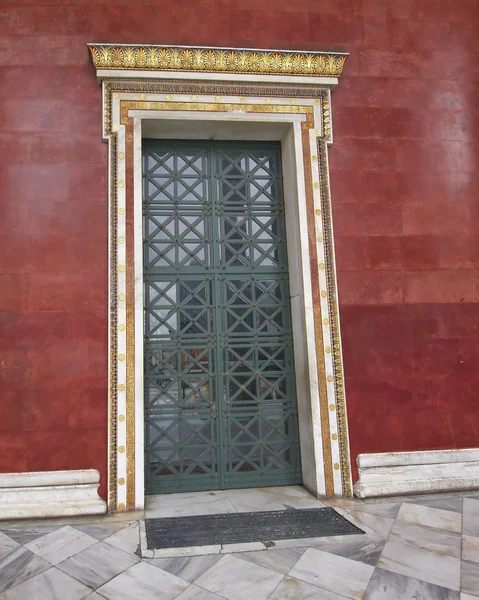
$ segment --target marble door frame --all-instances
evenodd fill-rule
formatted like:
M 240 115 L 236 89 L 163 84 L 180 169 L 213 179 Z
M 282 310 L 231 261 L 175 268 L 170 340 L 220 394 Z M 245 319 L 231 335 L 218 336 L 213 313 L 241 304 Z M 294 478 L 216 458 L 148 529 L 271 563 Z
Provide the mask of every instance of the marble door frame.
M 317 496 L 352 495 L 349 449 L 330 200 L 327 148 L 332 141 L 330 94 L 340 75 L 345 56 L 319 53 L 297 53 L 293 67 L 288 66 L 289 54 L 272 51 L 244 51 L 269 61 L 270 72 L 197 72 L 191 61 L 183 68 L 160 70 L 161 51 L 168 51 L 173 60 L 175 50 L 167 47 L 144 47 L 145 52 L 156 53 L 157 67 L 131 68 L 132 61 L 143 60 L 137 46 L 129 55 L 126 47 L 89 45 L 103 91 L 103 134 L 109 145 L 110 301 L 109 363 L 110 367 L 109 406 L 109 511 L 142 509 L 144 505 L 143 324 L 141 137 L 185 138 L 228 135 L 245 139 L 281 139 L 287 221 L 288 252 L 289 256 L 301 451 L 304 486 Z M 289 70 L 287 76 L 277 72 L 280 58 Z M 224 49 L 207 49 L 215 54 L 218 65 Z M 309 64 L 314 65 L 315 73 L 308 72 Z M 331 66 L 323 67 L 322 56 Z

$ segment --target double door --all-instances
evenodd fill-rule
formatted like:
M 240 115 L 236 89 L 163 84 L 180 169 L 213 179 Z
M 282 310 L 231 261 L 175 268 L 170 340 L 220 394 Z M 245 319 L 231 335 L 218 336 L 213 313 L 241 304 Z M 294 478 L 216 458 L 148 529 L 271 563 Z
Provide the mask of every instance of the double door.
M 301 479 L 284 209 L 279 143 L 143 140 L 144 323 L 145 387 L 145 493 L 155 493 L 297 484 Z

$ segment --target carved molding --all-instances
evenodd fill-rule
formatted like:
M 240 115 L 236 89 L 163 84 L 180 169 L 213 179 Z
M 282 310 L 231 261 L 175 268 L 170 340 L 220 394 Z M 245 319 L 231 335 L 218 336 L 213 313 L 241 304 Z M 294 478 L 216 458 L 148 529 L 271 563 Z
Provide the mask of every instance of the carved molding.
M 65 516 L 94 515 L 103 515 L 106 511 L 106 504 L 98 495 L 100 476 L 98 471 L 92 469 L 86 470 L 10 473 L 0 474 L 0 519 L 51 518 Z
M 354 495 L 360 498 L 446 492 L 479 489 L 479 448 L 469 449 L 399 452 L 371 454 L 362 454 L 357 457 L 357 463 L 359 471 L 359 478 L 354 487 Z

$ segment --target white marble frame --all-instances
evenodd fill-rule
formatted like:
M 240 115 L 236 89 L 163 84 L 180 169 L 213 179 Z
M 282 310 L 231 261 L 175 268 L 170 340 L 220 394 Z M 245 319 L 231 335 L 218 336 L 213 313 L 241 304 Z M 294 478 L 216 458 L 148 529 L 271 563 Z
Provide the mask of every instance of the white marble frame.
M 286 209 L 293 218 L 287 221 L 288 252 L 289 256 L 299 417 L 300 440 L 304 486 L 317 496 L 326 496 L 326 485 L 323 461 L 323 435 L 321 424 L 320 403 L 326 402 L 331 412 L 337 408 L 333 378 L 334 368 L 329 342 L 330 334 L 328 324 L 321 324 L 324 343 L 323 354 L 326 369 L 325 373 L 327 398 L 320 399 L 317 363 L 317 343 L 315 339 L 309 253 L 305 207 L 305 169 L 300 122 L 305 120 L 305 115 L 290 113 L 287 107 L 293 104 L 312 107 L 314 115 L 314 126 L 309 130 L 310 148 L 309 160 L 312 169 L 314 185 L 312 192 L 317 215 L 321 208 L 319 181 L 317 137 L 321 134 L 321 109 L 317 100 L 301 98 L 296 99 L 226 96 L 221 98 L 221 104 L 237 104 L 239 109 L 226 112 L 204 112 L 173 110 L 155 110 L 146 104 L 147 110 L 130 110 L 128 115 L 133 121 L 134 140 L 135 288 L 135 475 L 134 489 L 135 509 L 144 508 L 143 326 L 142 234 L 141 146 L 142 130 L 148 122 L 154 121 L 167 129 L 168 122 L 184 125 L 176 128 L 178 138 L 192 138 L 191 129 L 194 123 L 210 123 L 212 136 L 220 123 L 242 126 L 243 136 L 248 124 L 253 124 L 256 135 L 264 129 L 271 133 L 276 128 L 271 138 L 281 139 L 282 145 Z M 218 97 L 175 94 L 173 98 L 159 94 L 122 91 L 114 95 L 111 108 L 112 130 L 118 134 L 118 157 L 125 156 L 125 126 L 120 123 L 120 104 L 123 100 L 153 102 L 168 100 L 170 106 L 175 103 L 218 103 Z M 128 471 L 127 466 L 127 420 L 117 422 L 116 487 L 116 507 L 120 510 L 127 506 Z M 339 434 L 336 415 L 333 411 L 328 418 L 331 450 L 331 477 L 335 495 L 342 495 L 342 476 L 349 480 L 350 474 L 341 473 Z M 117 209 L 125 208 L 126 161 L 119 158 L 117 168 Z M 319 285 L 321 290 L 326 290 L 325 249 L 322 239 L 317 244 Z M 121 300 L 126 284 L 126 273 L 118 272 L 118 322 L 122 323 L 126 313 L 125 302 Z M 241 103 L 260 105 L 266 102 L 278 106 L 278 112 L 244 112 Z M 126 354 L 126 332 L 118 331 L 118 355 Z M 126 415 L 126 392 L 119 392 L 117 414 Z M 117 239 L 125 238 L 125 216 L 118 215 Z M 126 361 L 117 361 L 119 383 L 126 378 Z M 328 297 L 320 297 L 322 318 L 329 317 Z M 118 265 L 125 264 L 125 244 L 118 243 Z M 316 232 L 322 234 L 322 220 L 318 217 L 315 222 Z

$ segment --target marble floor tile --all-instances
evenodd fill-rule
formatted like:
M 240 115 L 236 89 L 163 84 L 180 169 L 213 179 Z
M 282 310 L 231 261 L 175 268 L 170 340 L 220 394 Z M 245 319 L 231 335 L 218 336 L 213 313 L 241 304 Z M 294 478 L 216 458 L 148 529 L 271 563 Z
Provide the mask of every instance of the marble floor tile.
M 443 587 L 459 590 L 460 576 L 460 559 L 451 557 L 428 551 L 400 542 L 388 540 L 378 563 L 378 567 L 390 571 L 431 583 Z
M 479 563 L 470 561 L 463 560 L 461 564 L 461 591 L 469 594 L 476 595 L 479 593 Z
M 340 506 L 346 508 L 348 507 L 357 510 L 362 510 L 362 506 L 368 506 L 388 504 L 398 504 L 399 506 L 406 501 L 412 501 L 413 499 L 422 500 L 430 500 L 434 498 L 443 498 L 444 494 L 435 495 L 429 494 L 424 495 L 380 497 L 360 499 L 355 497 L 337 497 L 324 499 L 325 503 L 330 506 Z
M 82 600 L 91 590 L 91 589 L 55 568 L 50 569 L 0 594 L 0 600 L 24 600 L 28 599 L 37 600 Z
M 359 503 L 358 501 L 357 505 L 346 507 L 343 508 L 348 508 L 352 510 L 356 510 L 363 513 L 367 513 L 379 516 L 384 517 L 395 519 L 396 518 L 401 505 L 401 503 L 377 503 L 371 504 L 363 502 Z
M 193 584 L 191 585 L 174 600 L 223 600 L 223 598 L 207 590 L 205 590 Z
M 449 531 L 457 533 L 461 533 L 461 526 L 462 518 L 461 514 L 446 510 L 413 504 L 407 503 L 403 503 L 399 511 L 397 518 L 401 520 L 416 524 Z
M 479 499 L 465 498 L 463 500 L 463 513 L 466 514 L 472 515 L 479 516 Z
M 463 502 L 462 498 L 434 498 L 430 499 L 424 499 L 416 500 L 414 499 L 407 503 L 418 505 L 426 506 L 431 508 L 435 508 L 444 510 L 448 510 L 453 512 L 462 513 L 462 506 Z
M 479 537 L 468 536 L 464 535 L 462 538 L 462 559 L 479 563 Z
M 145 510 L 132 510 L 134 511 L 129 511 L 114 513 L 107 514 L 102 517 L 100 523 L 104 525 L 107 524 L 120 523 L 124 522 L 126 526 L 134 522 L 145 518 Z
M 463 535 L 475 536 L 479 537 L 479 516 L 463 513 L 462 531 Z
M 334 497 L 332 498 L 323 498 L 324 503 L 329 506 L 334 507 L 338 506 L 344 508 L 359 509 L 364 505 L 382 504 L 384 501 L 384 499 L 371 498 L 361 499 L 354 497 Z
M 146 563 L 140 562 L 122 573 L 98 589 L 97 592 L 102 596 L 108 600 L 172 600 L 188 587 L 188 583 L 177 577 L 160 569 Z
M 337 512 L 343 516 L 367 534 L 380 539 L 386 539 L 395 520 L 393 519 L 349 509 L 344 509 L 336 508 Z
M 93 522 L 101 523 L 101 522 L 104 517 L 100 516 L 92 517 L 81 516 L 79 517 L 66 517 L 50 518 L 28 519 L 20 519 L 1 521 L 0 524 L 1 529 L 8 529 L 12 528 L 16 529 L 49 528 L 57 529 L 65 525 L 82 524 Z
M 358 600 L 362 598 L 372 575 L 374 567 L 312 548 L 308 548 L 290 572 L 289 575 L 321 588 L 349 598 Z
M 284 486 L 280 487 L 247 489 L 225 490 L 225 495 L 238 512 L 245 512 L 309 508 L 320 508 L 325 506 L 324 502 L 320 501 L 301 486 Z
M 185 514 L 206 514 L 255 510 L 294 509 L 328 504 L 364 531 L 366 535 L 329 537 L 276 541 L 268 549 L 231 554 L 240 546 L 223 547 L 224 554 L 139 559 L 137 553 L 139 537 L 138 521 L 143 514 L 114 517 L 15 522 L 3 522 L 0 531 L 0 600 L 23 600 L 78 599 L 76 588 L 70 593 L 71 582 L 82 590 L 82 599 L 97 600 L 262 600 L 343 600 L 364 597 L 371 600 L 479 600 L 479 496 L 468 493 L 427 495 L 403 498 L 358 500 L 348 498 L 319 501 L 299 485 L 282 488 L 220 491 L 150 497 L 153 504 L 161 499 L 161 508 L 165 513 L 185 510 Z M 361 591 L 358 579 L 366 584 Z M 374 572 L 366 591 L 367 581 Z M 53 570 L 48 560 L 56 564 Z M 461 517 L 463 529 L 460 535 Z
M 388 540 L 398 542 L 428 551 L 456 558 L 460 558 L 461 554 L 461 534 L 444 530 L 436 529 L 403 521 L 397 520 L 392 527 Z
M 243 542 L 228 544 L 223 544 L 220 548 L 220 554 L 231 554 L 247 552 L 253 552 L 266 550 L 275 543 L 271 541 L 261 542 L 263 541 L 254 541 L 252 542 Z
M 96 539 L 77 530 L 68 525 L 26 544 L 25 547 L 33 552 L 53 565 L 55 565 L 98 542 Z
M 161 559 L 145 559 L 145 562 L 162 569 L 187 581 L 193 582 L 223 557 L 219 554 L 213 554 L 211 555 L 184 557 L 177 557 Z
M 216 545 L 212 546 L 198 546 L 167 548 L 151 550 L 145 549 L 146 547 L 142 547 L 141 553 L 142 559 L 163 559 L 174 558 L 191 557 L 211 555 L 213 554 L 217 555 L 221 553 L 222 547 L 221 545 Z
M 266 550 L 254 552 L 244 552 L 237 556 L 239 558 L 254 563 L 286 575 L 296 563 L 305 551 L 305 548 L 292 548 L 290 549 Z
M 322 538 L 321 541 L 310 544 L 313 547 L 323 551 L 356 561 L 371 565 L 376 566 L 385 544 L 385 540 L 376 541 L 372 541 L 361 536 L 362 539 L 350 539 L 357 536 L 348 536 L 347 540 L 345 536 L 341 536 L 342 540 L 336 537 L 326 538 Z
M 93 589 L 96 589 L 111 579 L 135 564 L 140 560 L 137 556 L 126 553 L 114 547 L 103 542 L 99 542 L 56 566 L 57 568 L 68 574 Z
M 268 548 L 269 550 L 276 549 L 274 550 L 297 548 L 317 547 L 320 548 L 323 544 L 329 540 L 336 541 L 342 541 L 337 539 L 340 538 L 344 539 L 346 536 L 328 537 L 303 538 L 283 540 L 278 540 L 274 542 L 270 542 L 272 545 Z M 381 541 L 376 536 L 370 541 Z M 370 539 L 365 536 L 362 536 L 362 539 Z M 347 536 L 350 539 L 353 536 Z
M 74 525 L 74 528 L 97 539 L 101 541 L 108 537 L 113 535 L 121 530 L 126 528 L 130 524 L 123 522 L 113 522 L 104 524 L 100 523 L 96 524 Z
M 139 523 L 136 522 L 103 540 L 104 542 L 128 553 L 134 554 L 139 552 L 140 539 L 139 536 Z
M 225 555 L 222 559 L 202 575 L 195 583 L 199 586 L 223 597 L 228 600 L 266 600 L 283 578 L 281 574 L 231 555 Z
M 459 592 L 409 577 L 380 569 L 376 569 L 368 587 L 364 600 L 459 600 Z
M 21 583 L 26 580 L 37 575 L 50 568 L 50 564 L 32 552 L 20 546 L 19 548 L 1 560 L 0 561 L 0 593 Z
M 10 537 L 4 533 L 0 533 L 0 560 L 20 547 L 20 544 Z
M 23 528 L 12 528 L 4 529 L 0 530 L 3 533 L 20 544 L 23 545 L 58 529 L 58 526 L 46 527 L 39 526 L 41 527 Z
M 169 494 L 146 496 L 146 505 L 145 512 L 146 518 L 163 518 L 187 516 L 211 514 L 223 514 L 237 512 L 233 506 L 222 491 L 214 492 L 200 492 L 176 494 Z
M 268 600 L 346 600 L 345 596 L 342 596 L 328 590 L 322 589 L 290 576 L 286 576 L 280 584 L 274 591 Z

